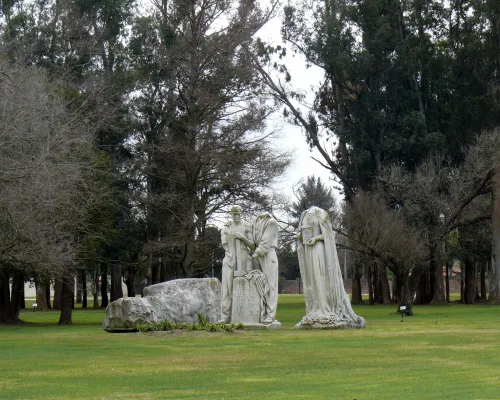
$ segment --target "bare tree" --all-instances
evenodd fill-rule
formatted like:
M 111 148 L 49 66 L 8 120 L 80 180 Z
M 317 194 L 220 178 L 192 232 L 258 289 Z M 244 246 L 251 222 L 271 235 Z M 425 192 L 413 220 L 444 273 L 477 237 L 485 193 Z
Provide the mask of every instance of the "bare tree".
M 0 223 L 0 285 L 2 293 L 1 321 L 18 320 L 19 309 L 17 289 L 23 287 L 26 277 L 43 280 L 55 275 L 59 276 L 74 264 L 77 247 L 76 235 L 85 216 L 86 207 L 91 198 L 88 184 L 92 134 L 78 109 L 71 110 L 56 93 L 57 83 L 50 83 L 44 73 L 36 69 L 27 69 L 18 65 L 12 66 L 2 62 L 0 66 L 0 107 L 2 114 L 0 121 Z M 13 279 L 13 293 L 9 300 L 9 281 Z
M 419 300 L 423 302 L 442 302 L 445 298 L 442 271 L 443 260 L 442 253 L 442 245 L 452 231 L 491 219 L 491 194 L 493 179 L 498 169 L 498 150 L 500 146 L 498 131 L 486 132 L 478 137 L 476 143 L 465 150 L 465 161 L 458 167 L 454 166 L 443 157 L 439 156 L 428 157 L 412 172 L 399 165 L 394 165 L 382 169 L 378 177 L 378 191 L 387 204 L 401 213 L 408 224 L 422 232 L 428 253 L 428 263 L 422 284 L 429 288 L 427 292 L 428 298 L 423 298 L 421 292 Z
M 339 232 L 348 239 L 343 246 L 356 252 L 361 260 L 370 263 L 376 258 L 389 268 L 394 274 L 401 289 L 401 304 L 407 305 L 407 311 L 411 316 L 414 295 L 420 274 L 428 258 L 425 245 L 425 238 L 422 231 L 408 224 L 400 210 L 389 208 L 384 200 L 376 194 L 360 193 L 352 204 L 347 207 L 346 214 L 346 220 L 347 232 Z
M 490 293 L 489 300 L 493 303 L 500 303 L 500 174 L 497 174 L 495 178 L 494 185 L 493 208 L 492 238 L 492 257 L 491 261 L 492 265 L 492 272 L 490 284 Z
M 383 168 L 378 177 L 378 186 L 375 194 L 361 194 L 347 207 L 345 227 L 341 232 L 347 239 L 345 246 L 356 251 L 360 259 L 367 264 L 377 258 L 392 271 L 402 289 L 402 301 L 410 308 L 422 273 L 431 270 L 433 280 L 433 301 L 439 301 L 439 296 L 443 291 L 442 269 L 443 257 L 441 253 L 442 243 L 447 240 L 450 233 L 458 229 L 467 237 L 461 238 L 463 258 L 469 266 L 467 276 L 474 278 L 466 285 L 468 289 L 466 301 L 474 302 L 475 284 L 473 258 L 471 251 L 477 253 L 478 246 L 474 242 L 484 240 L 484 229 L 476 227 L 492 216 L 491 190 L 495 187 L 499 167 L 498 150 L 500 146 L 500 136 L 497 130 L 478 136 L 476 143 L 465 151 L 465 162 L 459 167 L 455 167 L 439 156 L 427 158 L 413 173 L 399 165 Z M 494 274 L 491 298 L 494 302 L 497 275 Z M 497 254 L 494 239 L 493 244 L 493 263 Z M 493 213 L 493 227 L 497 222 Z

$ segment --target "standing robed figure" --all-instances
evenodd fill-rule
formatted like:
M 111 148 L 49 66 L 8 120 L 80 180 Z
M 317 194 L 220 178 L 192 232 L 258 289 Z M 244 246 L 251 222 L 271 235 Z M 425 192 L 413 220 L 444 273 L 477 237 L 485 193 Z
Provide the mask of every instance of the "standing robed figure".
M 297 250 L 306 306 L 306 316 L 297 324 L 295 328 L 319 328 L 325 329 L 362 328 L 366 326 L 365 320 L 354 313 L 348 296 L 344 288 L 332 226 L 327 212 L 320 208 L 313 206 L 301 214 L 297 236 Z

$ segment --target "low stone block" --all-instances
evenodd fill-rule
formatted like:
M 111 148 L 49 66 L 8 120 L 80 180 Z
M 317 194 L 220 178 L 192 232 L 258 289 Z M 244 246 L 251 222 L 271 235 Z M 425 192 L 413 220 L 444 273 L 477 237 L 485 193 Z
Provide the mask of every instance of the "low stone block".
M 156 323 L 162 321 L 170 321 L 192 323 L 198 322 L 198 313 L 202 313 L 207 316 L 209 322 L 213 323 L 221 319 L 221 291 L 220 282 L 215 278 L 205 278 L 201 279 L 179 279 L 149 286 L 144 289 L 145 296 L 141 298 L 123 298 L 109 304 L 106 310 L 106 316 L 102 327 L 107 331 L 135 331 L 138 323 Z

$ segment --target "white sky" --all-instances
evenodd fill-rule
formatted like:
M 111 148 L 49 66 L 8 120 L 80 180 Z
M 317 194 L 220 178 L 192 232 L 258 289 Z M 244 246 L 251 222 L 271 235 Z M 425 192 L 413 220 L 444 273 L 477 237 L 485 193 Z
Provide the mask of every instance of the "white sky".
M 329 187 L 333 187 L 332 176 L 327 170 L 311 158 L 312 157 L 322 161 L 322 157 L 317 150 L 311 151 L 306 143 L 305 136 L 300 127 L 286 122 L 279 113 L 268 124 L 274 128 L 279 130 L 279 136 L 275 141 L 276 147 L 281 150 L 294 151 L 294 160 L 287 172 L 275 186 L 275 191 L 288 197 L 292 202 L 294 199 L 292 187 L 312 174 L 319 178 Z M 323 71 L 317 67 L 306 68 L 306 61 L 298 55 L 294 55 L 289 47 L 288 54 L 284 61 L 292 77 L 291 84 L 294 88 L 299 89 L 308 94 L 307 101 L 313 101 L 313 87 L 318 87 L 323 77 Z M 276 16 L 258 32 L 258 36 L 264 41 L 283 45 L 280 31 L 281 27 L 281 9 Z M 147 8 L 152 7 L 151 0 L 139 0 L 140 8 Z M 270 0 L 261 0 L 265 9 Z M 343 197 L 334 190 L 338 201 Z
M 294 151 L 294 162 L 282 180 L 277 184 L 275 189 L 293 199 L 292 186 L 301 180 L 305 180 L 309 175 L 314 175 L 319 178 L 329 187 L 334 187 L 329 171 L 312 159 L 313 157 L 321 161 L 323 161 L 321 156 L 317 150 L 310 151 L 303 132 L 300 127 L 287 123 L 282 116 L 277 115 L 275 121 L 272 120 L 270 124 L 278 127 L 280 132 L 280 138 L 276 139 L 276 144 L 279 149 L 284 149 Z M 292 78 L 291 83 L 294 88 L 299 88 L 307 94 L 307 100 L 312 102 L 313 98 L 314 88 L 318 87 L 323 77 L 323 73 L 321 69 L 317 67 L 306 68 L 306 60 L 298 55 L 294 55 L 289 47 L 287 50 L 287 56 L 284 62 L 289 70 Z M 281 13 L 274 18 L 258 32 L 258 36 L 264 41 L 283 45 L 280 31 L 281 27 Z M 338 200 L 342 197 L 335 191 Z

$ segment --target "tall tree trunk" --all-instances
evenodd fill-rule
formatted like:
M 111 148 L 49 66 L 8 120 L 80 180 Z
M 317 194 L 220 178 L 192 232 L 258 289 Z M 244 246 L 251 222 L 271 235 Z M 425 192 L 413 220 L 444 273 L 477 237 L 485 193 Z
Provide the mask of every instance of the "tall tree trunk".
M 381 283 L 382 304 L 391 304 L 391 297 L 389 284 L 387 276 L 384 265 L 380 263 L 378 263 L 377 270 L 378 270 L 380 285 Z
M 62 287 L 62 283 L 61 278 L 57 277 L 54 280 L 54 296 L 53 309 L 56 310 L 61 310 L 61 301 Z
M 83 290 L 81 278 L 81 273 L 77 273 L 76 276 L 76 298 L 75 303 L 77 304 L 81 304 L 83 300 L 82 298 L 83 296 L 82 290 Z
M 363 302 L 362 297 L 361 278 L 359 270 L 359 266 L 355 262 L 352 280 L 352 298 L 351 300 L 352 304 L 362 304 Z
M 413 316 L 413 293 L 410 288 L 409 281 L 409 277 L 400 277 L 399 281 L 401 282 L 401 300 L 398 305 L 398 313 L 401 306 L 406 306 L 405 315 L 409 316 Z
M 185 278 L 189 278 L 193 277 L 194 271 L 193 272 L 194 258 L 194 244 L 195 236 L 193 232 L 188 238 L 185 244 L 184 249 L 184 256 L 182 264 L 182 269 Z M 193 198 L 195 197 L 190 197 Z
M 130 297 L 134 297 L 136 296 L 135 289 L 135 271 L 134 267 L 128 267 L 127 269 L 127 273 L 125 283 L 127 287 L 127 296 Z
M 168 268 L 169 266 L 167 262 L 167 257 L 162 257 L 160 272 L 160 282 L 165 282 L 169 280 L 169 273 Z
M 460 267 L 461 271 L 460 280 L 460 302 L 463 303 L 465 302 L 465 267 L 463 262 L 461 262 Z
M 161 266 L 155 256 L 154 261 L 152 264 L 152 284 L 155 284 L 160 283 L 160 272 Z
M 376 304 L 382 304 L 383 302 L 382 287 L 379 270 L 377 262 L 374 262 L 371 267 L 372 269 L 372 277 L 371 282 L 373 293 L 373 303 Z
M 480 279 L 478 279 L 478 265 L 476 261 L 474 264 L 475 282 L 475 300 L 476 302 L 480 300 L 480 291 L 479 287 Z
M 399 278 L 395 275 L 393 277 L 393 284 L 392 297 L 393 303 L 400 304 L 401 300 L 402 300 L 401 293 L 401 283 Z
M 37 310 L 41 311 L 45 311 L 49 309 L 48 307 L 47 300 L 47 294 L 46 285 L 45 285 L 41 283 L 35 283 L 36 296 Z
M 443 270 L 441 261 L 440 250 L 440 245 L 432 246 L 431 253 L 431 264 L 430 262 L 431 273 L 433 273 L 432 297 L 431 304 L 441 304 L 446 302 L 443 278 Z
M 482 300 L 486 300 L 486 276 L 487 262 L 482 261 L 481 265 L 480 276 L 480 299 Z
M 153 255 L 151 251 L 148 253 L 147 264 L 147 285 L 149 286 L 153 284 Z
M 383 290 L 382 286 L 381 275 L 379 271 L 378 265 L 375 263 L 373 267 L 373 275 L 374 289 L 373 287 L 374 293 L 374 302 L 378 304 L 383 304 L 384 300 L 383 295 Z
M 107 283 L 107 267 L 108 269 L 107 263 L 101 263 L 102 268 L 100 285 L 101 283 L 101 308 L 106 308 L 108 305 Z
M 25 284 L 23 284 L 22 288 L 21 305 L 21 309 L 26 309 L 26 305 L 25 292 Z
M 15 321 L 19 320 L 19 316 L 22 305 L 22 303 L 24 296 L 24 289 L 25 277 L 24 273 L 20 272 L 16 272 L 13 276 L 11 299 L 12 314 Z
M 99 270 L 98 266 L 95 266 L 95 272 L 93 277 L 94 282 L 93 289 L 93 297 L 94 301 L 93 304 L 93 308 L 95 309 L 99 308 L 98 296 L 99 290 Z
M 489 297 L 489 302 L 493 304 L 500 304 L 500 174 L 496 175 L 494 182 L 493 210 L 492 217 L 492 241 L 491 264 L 490 292 Z
M 473 261 L 466 257 L 463 262 L 464 266 L 465 273 L 464 292 L 463 303 L 468 304 L 474 304 L 476 296 L 476 279 L 475 266 Z
M 75 286 L 74 278 L 72 274 L 68 273 L 62 278 L 61 285 L 61 310 L 59 322 L 60 325 L 64 324 L 65 325 L 72 324 L 72 311 L 74 300 L 74 284 Z
M 8 267 L 0 264 L 0 321 L 9 323 L 15 321 L 14 316 L 12 312 L 11 302 L 10 287 L 10 277 Z
M 48 303 L 46 303 L 49 310 L 51 309 L 51 301 L 50 284 L 50 280 L 45 287 L 45 291 L 46 291 L 45 295 L 46 301 Z
M 110 298 L 111 302 L 120 299 L 118 298 L 123 298 L 122 280 L 121 263 L 113 263 L 111 267 L 111 289 Z
M 415 304 L 428 304 L 432 301 L 431 280 L 431 275 L 433 275 L 433 270 L 431 273 L 428 268 L 420 277 L 419 283 L 417 287 L 417 291 L 416 295 Z
M 369 300 L 369 304 L 372 305 L 374 304 L 373 283 L 372 282 L 372 268 L 369 264 L 366 268 L 367 274 L 367 279 Z
M 174 257 L 167 257 L 167 272 L 166 281 L 172 280 L 177 278 L 179 275 L 177 271 L 178 271 L 178 267 L 175 262 L 173 258 Z
M 85 269 L 82 269 L 81 273 L 82 291 L 82 309 L 86 309 L 88 306 L 88 295 L 86 279 L 86 273 Z
M 449 263 L 446 263 L 446 274 L 445 278 L 446 290 L 446 301 L 449 302 L 450 302 L 450 267 Z

